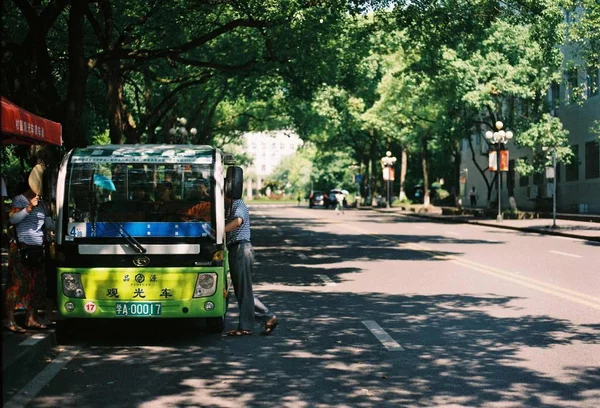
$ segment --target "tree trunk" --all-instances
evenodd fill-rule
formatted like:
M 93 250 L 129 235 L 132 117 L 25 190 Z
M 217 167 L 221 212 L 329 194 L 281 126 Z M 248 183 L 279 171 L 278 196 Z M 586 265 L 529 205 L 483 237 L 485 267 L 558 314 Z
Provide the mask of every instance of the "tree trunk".
M 87 66 L 84 56 L 84 29 L 83 25 L 85 9 L 85 2 L 75 1 L 71 3 L 68 24 L 68 70 L 69 74 L 65 104 L 65 119 L 63 129 L 63 133 L 64 143 L 67 150 L 75 147 L 86 146 L 88 143 L 84 135 L 82 120 L 83 108 L 85 100 L 85 87 L 88 74 Z
M 122 92 L 123 88 L 120 74 L 119 61 L 110 61 L 107 65 L 108 72 L 107 79 L 107 92 L 109 115 L 109 135 L 112 144 L 121 144 L 123 140 L 123 120 L 121 107 L 122 99 Z
M 455 201 L 455 206 L 462 206 L 462 201 L 460 185 L 461 163 L 461 157 L 460 150 L 457 146 L 454 153 L 454 176 L 452 189 L 451 193 L 453 194 L 455 198 L 454 203 Z
M 428 148 L 427 143 L 428 137 L 428 133 L 420 137 L 421 151 L 421 160 L 423 175 L 423 180 L 424 202 L 424 206 L 430 206 L 430 195 L 428 173 Z
M 368 180 L 368 187 L 369 191 L 367 201 L 370 197 L 371 202 L 371 206 L 376 205 L 375 194 L 375 162 L 374 158 L 375 154 L 376 142 L 374 132 L 372 129 L 369 132 L 370 137 L 369 154 L 369 161 L 367 169 L 369 175 Z
M 400 183 L 399 200 L 402 201 L 407 199 L 405 191 L 405 187 L 407 168 L 407 163 L 408 157 L 407 150 L 405 146 L 403 146 L 401 152 L 400 175 Z

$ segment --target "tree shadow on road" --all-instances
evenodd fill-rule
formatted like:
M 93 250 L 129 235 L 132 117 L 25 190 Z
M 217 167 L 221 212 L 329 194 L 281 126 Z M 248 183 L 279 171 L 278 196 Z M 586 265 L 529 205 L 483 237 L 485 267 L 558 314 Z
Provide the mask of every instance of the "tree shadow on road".
M 291 406 L 330 407 L 422 407 L 445 405 L 466 406 L 486 406 L 501 402 L 507 406 L 549 407 L 568 406 L 584 406 L 591 390 L 597 389 L 599 372 L 592 360 L 589 366 L 567 366 L 555 372 L 542 372 L 532 368 L 527 359 L 527 350 L 536 350 L 551 358 L 558 348 L 575 345 L 600 346 L 600 325 L 576 325 L 566 320 L 521 314 L 513 302 L 519 299 L 492 295 L 397 295 L 338 293 L 313 293 L 281 291 L 262 294 L 263 301 L 279 313 L 281 324 L 270 337 L 253 336 L 233 338 L 210 335 L 191 336 L 187 345 L 183 337 L 154 339 L 141 332 L 120 332 L 126 348 L 104 345 L 99 341 L 79 353 L 83 364 L 70 366 L 66 376 L 85 370 L 85 381 L 67 385 L 69 398 L 62 396 L 58 385 L 45 392 L 44 398 L 59 398 L 62 406 L 123 406 L 282 407 Z M 374 320 L 402 347 L 403 351 L 388 351 L 362 323 L 367 320 Z M 92 396 L 103 390 L 110 393 L 112 399 L 97 402 Z M 137 345 L 131 345 L 131 338 L 139 340 Z M 561 374 L 568 375 L 570 381 L 564 381 Z M 107 385 L 107 372 L 113 380 Z M 93 384 L 93 391 L 84 384 Z

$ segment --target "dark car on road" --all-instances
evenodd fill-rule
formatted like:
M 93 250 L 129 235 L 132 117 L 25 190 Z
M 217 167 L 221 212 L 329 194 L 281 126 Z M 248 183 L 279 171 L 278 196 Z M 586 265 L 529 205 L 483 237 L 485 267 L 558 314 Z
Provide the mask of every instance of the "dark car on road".
M 309 199 L 309 208 L 320 207 L 325 207 L 327 204 L 327 197 L 323 192 L 319 191 L 314 191 L 310 194 Z

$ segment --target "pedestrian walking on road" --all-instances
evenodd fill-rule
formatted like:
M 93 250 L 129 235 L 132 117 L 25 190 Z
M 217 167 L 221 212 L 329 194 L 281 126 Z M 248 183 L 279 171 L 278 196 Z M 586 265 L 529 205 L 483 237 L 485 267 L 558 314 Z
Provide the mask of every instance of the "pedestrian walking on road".
M 339 216 L 340 211 L 343 215 L 344 213 L 344 205 L 343 207 L 344 199 L 344 194 L 340 191 L 335 194 L 336 204 L 336 214 L 338 214 Z
M 477 187 L 473 186 L 469 194 L 470 200 L 470 204 L 472 208 L 476 207 L 477 201 L 477 195 L 476 188 Z
M 265 320 L 264 331 L 260 335 L 268 335 L 278 326 L 278 319 L 253 293 L 252 277 L 254 262 L 254 251 L 251 243 L 250 222 L 249 211 L 242 199 L 233 200 L 225 197 L 226 209 L 226 221 L 225 228 L 227 243 L 227 247 L 229 251 L 229 263 L 232 282 L 239 309 L 239 317 L 238 328 L 227 332 L 227 336 L 238 336 L 253 335 L 254 319 Z

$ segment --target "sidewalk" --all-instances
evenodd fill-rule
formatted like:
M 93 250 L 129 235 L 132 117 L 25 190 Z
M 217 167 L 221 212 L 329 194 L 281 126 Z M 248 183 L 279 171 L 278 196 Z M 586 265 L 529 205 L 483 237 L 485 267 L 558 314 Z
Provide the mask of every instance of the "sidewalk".
M 52 347 L 57 344 L 56 343 L 52 327 L 47 330 L 43 330 L 35 331 L 29 330 L 24 334 L 14 334 L 3 328 L 2 333 L 2 372 L 3 390 L 4 396 L 9 396 L 18 390 L 10 389 L 16 384 L 18 384 L 31 366 L 42 361 L 45 354 Z M 4 292 L 7 277 L 8 257 L 7 249 L 4 244 L 1 249 L 2 293 Z M 23 327 L 25 319 L 25 313 L 18 310 L 15 314 L 15 319 L 19 325 Z M 4 311 L 4 306 L 1 307 L 2 311 Z M 4 324 L 4 315 L 2 319 Z
M 438 222 L 470 223 L 541 234 L 550 234 L 587 240 L 600 243 L 600 216 L 586 216 L 586 218 L 594 221 L 579 221 L 557 217 L 556 228 L 552 228 L 553 220 L 549 218 L 539 218 L 515 220 L 509 219 L 498 222 L 494 219 L 479 218 L 472 215 L 442 215 L 442 208 L 432 207 L 431 212 L 415 212 L 404 210 L 398 207 L 386 208 L 369 208 L 360 209 L 387 213 L 392 212 L 409 216 L 429 218 Z M 3 372 L 4 389 L 23 375 L 29 365 L 42 359 L 45 353 L 52 347 L 56 345 L 54 330 L 51 328 L 44 331 L 29 331 L 23 335 L 17 335 L 4 330 L 2 334 Z M 2 248 L 2 288 L 4 288 L 7 264 L 7 257 L 6 248 Z M 23 318 L 22 313 L 19 317 Z M 566 217 L 571 215 L 562 215 Z
M 441 207 L 432 207 L 430 212 L 418 212 L 408 211 L 398 207 L 392 207 L 390 208 L 378 208 L 377 211 L 399 213 L 403 215 L 433 219 L 440 222 L 469 223 L 489 226 L 499 228 L 518 230 L 525 232 L 554 235 L 587 240 L 596 242 L 600 242 L 600 215 L 585 215 L 584 217 L 571 214 L 557 214 L 556 221 L 556 227 L 553 227 L 553 218 L 505 219 L 499 222 L 495 219 L 481 217 L 477 217 L 472 214 L 464 215 L 443 215 Z

